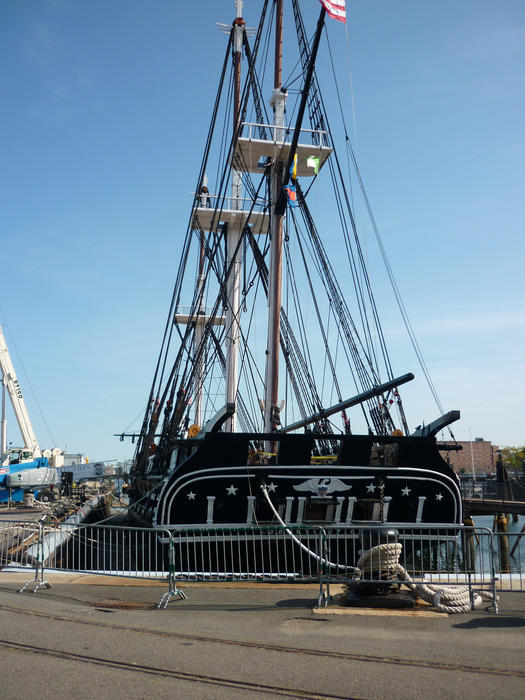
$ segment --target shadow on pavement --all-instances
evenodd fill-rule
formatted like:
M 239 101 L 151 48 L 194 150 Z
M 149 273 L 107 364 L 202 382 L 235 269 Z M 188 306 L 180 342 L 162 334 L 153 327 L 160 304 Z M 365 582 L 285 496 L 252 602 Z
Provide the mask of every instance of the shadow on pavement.
M 453 625 L 453 627 L 461 629 L 490 628 L 495 629 L 509 627 L 520 627 L 525 626 L 525 619 L 512 616 L 507 616 L 503 614 L 499 614 L 499 615 L 492 617 L 477 618 Z

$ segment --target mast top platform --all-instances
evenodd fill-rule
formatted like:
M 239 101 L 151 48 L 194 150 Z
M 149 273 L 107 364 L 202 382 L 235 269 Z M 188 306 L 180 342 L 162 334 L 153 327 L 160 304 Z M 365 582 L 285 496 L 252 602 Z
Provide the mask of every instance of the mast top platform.
M 208 195 L 209 206 L 197 206 L 194 213 L 193 227 L 206 231 L 215 231 L 223 224 L 228 224 L 228 230 L 242 232 L 246 225 L 251 225 L 253 235 L 268 233 L 269 223 L 269 216 L 267 212 L 258 210 L 252 207 L 252 200 L 247 200 L 236 198 L 227 198 L 223 200 L 213 195 Z M 244 201 L 247 208 L 236 208 L 236 206 L 243 206 Z
M 233 158 L 234 168 L 250 172 L 261 172 L 271 162 L 282 162 L 286 164 L 288 160 L 293 134 L 293 128 L 273 125 L 244 122 L 242 126 L 242 134 L 237 141 Z M 313 166 L 307 164 L 310 157 L 319 158 L 319 171 L 333 150 L 328 144 L 328 132 L 320 130 L 301 129 L 298 143 L 296 148 L 297 160 L 297 177 L 312 177 L 316 174 Z

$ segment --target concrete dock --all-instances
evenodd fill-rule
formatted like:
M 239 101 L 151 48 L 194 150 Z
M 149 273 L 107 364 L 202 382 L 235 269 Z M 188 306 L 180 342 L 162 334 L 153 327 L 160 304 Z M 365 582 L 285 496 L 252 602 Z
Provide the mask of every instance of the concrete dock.
M 165 610 L 155 609 L 167 583 L 67 574 L 45 576 L 53 586 L 36 592 L 16 592 L 31 575 L 0 572 L 0 645 L 2 649 L 3 699 L 64 698 L 247 698 L 267 697 L 400 699 L 525 697 L 525 671 L 523 663 L 523 635 L 525 623 L 525 593 L 501 593 L 499 616 L 486 607 L 467 614 L 450 615 L 434 612 L 430 605 L 404 611 L 329 607 L 316 611 L 317 585 L 250 584 L 182 584 L 187 600 L 172 600 Z

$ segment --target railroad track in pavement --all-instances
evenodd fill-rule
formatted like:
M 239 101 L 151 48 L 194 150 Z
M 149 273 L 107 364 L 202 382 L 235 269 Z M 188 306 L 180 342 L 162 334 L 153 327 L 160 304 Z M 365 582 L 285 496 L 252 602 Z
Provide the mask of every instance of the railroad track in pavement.
M 374 655 L 351 652 L 295 647 L 261 642 L 212 637 L 181 632 L 165 631 L 92 620 L 86 620 L 69 616 L 28 610 L 14 606 L 0 605 L 0 610 L 9 613 L 31 616 L 56 621 L 150 636 L 211 644 L 225 645 L 249 649 L 262 650 L 280 654 L 287 654 L 322 657 L 328 659 L 362 662 L 383 665 L 391 665 L 475 674 L 521 678 L 525 679 L 525 671 L 501 668 L 490 668 L 457 663 L 448 663 L 426 660 Z M 223 684 L 231 684 L 241 688 L 251 684 L 228 679 L 207 680 L 208 677 L 145 666 L 81 655 L 28 645 L 19 645 L 8 640 L 0 640 L 0 646 L 15 648 L 28 652 L 57 655 L 64 655 L 91 663 L 101 663 L 131 670 L 167 675 L 171 675 L 189 680 L 193 678 L 202 682 L 215 682 Z M 253 690 L 267 688 L 267 692 L 287 693 L 292 697 L 329 697 L 338 698 L 344 696 L 320 696 L 304 691 L 294 691 L 270 685 L 266 686 L 254 684 Z

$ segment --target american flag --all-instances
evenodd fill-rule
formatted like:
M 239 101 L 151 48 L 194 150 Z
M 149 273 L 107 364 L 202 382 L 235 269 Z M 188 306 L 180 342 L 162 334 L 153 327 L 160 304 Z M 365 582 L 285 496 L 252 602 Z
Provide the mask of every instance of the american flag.
M 337 20 L 342 22 L 346 22 L 346 15 L 345 0 L 320 0 L 321 3 L 327 11 L 328 15 Z

